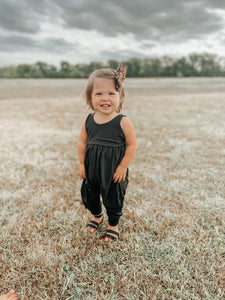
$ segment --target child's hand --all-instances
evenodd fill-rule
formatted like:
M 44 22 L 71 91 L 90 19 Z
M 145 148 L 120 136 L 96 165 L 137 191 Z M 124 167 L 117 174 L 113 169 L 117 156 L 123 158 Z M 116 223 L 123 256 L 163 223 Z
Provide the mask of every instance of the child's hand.
M 127 168 L 125 168 L 120 165 L 119 165 L 116 170 L 113 177 L 114 183 L 119 182 L 117 183 L 124 182 L 126 177 Z
M 79 175 L 82 179 L 86 179 L 85 170 L 84 164 L 80 164 L 79 169 Z

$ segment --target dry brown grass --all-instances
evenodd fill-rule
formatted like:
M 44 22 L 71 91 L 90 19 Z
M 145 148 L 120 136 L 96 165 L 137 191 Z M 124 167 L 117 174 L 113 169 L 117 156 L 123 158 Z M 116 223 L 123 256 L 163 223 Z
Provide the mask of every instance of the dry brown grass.
M 127 92 L 124 112 L 133 122 L 138 138 L 139 150 L 130 168 L 130 182 L 120 227 L 121 237 L 119 241 L 108 245 L 102 244 L 99 238 L 106 226 L 106 221 L 99 233 L 90 236 L 86 231 L 85 225 L 90 216 L 80 203 L 80 180 L 77 173 L 78 162 L 76 151 L 76 144 L 82 120 L 88 113 L 83 99 L 79 97 L 85 85 L 86 80 L 0 80 L 0 128 L 1 132 L 0 179 L 1 185 L 0 196 L 0 290 L 2 294 L 13 287 L 22 299 L 49 299 L 53 300 L 90 299 L 225 299 L 225 198 L 224 178 L 225 154 L 225 79 L 127 79 L 126 84 Z

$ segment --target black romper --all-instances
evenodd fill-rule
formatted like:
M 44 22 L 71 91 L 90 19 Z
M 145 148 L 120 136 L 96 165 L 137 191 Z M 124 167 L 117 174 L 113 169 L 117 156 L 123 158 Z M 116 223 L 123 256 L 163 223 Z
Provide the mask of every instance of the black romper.
M 100 196 L 101 195 L 109 220 L 109 225 L 114 226 L 118 224 L 120 216 L 122 215 L 122 208 L 128 182 L 128 169 L 127 172 L 125 182 L 114 183 L 113 176 L 117 167 L 124 156 L 126 149 L 126 143 L 124 134 L 120 124 L 121 120 L 125 115 L 120 114 L 107 123 L 99 124 L 94 121 L 94 114 L 89 114 L 86 120 L 85 127 L 87 132 L 88 138 L 85 156 L 85 163 L 84 161 L 86 175 L 86 179 L 83 181 L 81 189 L 82 200 L 86 208 L 90 210 L 93 215 L 97 215 L 101 213 L 102 209 L 101 205 Z

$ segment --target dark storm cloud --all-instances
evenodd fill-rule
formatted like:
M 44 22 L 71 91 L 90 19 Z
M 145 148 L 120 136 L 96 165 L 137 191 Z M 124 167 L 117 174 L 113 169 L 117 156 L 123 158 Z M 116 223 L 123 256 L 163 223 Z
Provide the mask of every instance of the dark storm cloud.
M 15 31 L 29 33 L 34 33 L 40 31 L 40 25 L 41 13 L 44 13 L 41 9 L 42 5 L 38 6 L 36 3 L 38 2 L 30 1 L 26 0 L 26 1 L 20 0 L 22 1 L 8 0 L 0 0 L 0 27 L 6 30 L 11 31 Z M 43 1 L 41 0 L 39 4 L 43 4 Z
M 59 53 L 63 54 L 67 51 L 74 50 L 72 51 L 79 50 L 79 44 L 75 44 L 69 43 L 62 38 L 51 38 L 49 39 L 43 40 L 43 41 L 38 43 L 38 47 L 40 50 L 44 50 L 50 54 L 53 53 Z
M 69 52 L 81 53 L 86 57 L 91 59 L 95 57 L 110 58 L 118 57 L 118 53 L 113 48 L 105 47 L 104 38 L 99 37 L 99 43 L 93 52 L 85 47 L 89 47 L 92 37 L 89 33 L 83 36 L 76 40 L 76 32 L 71 29 L 82 29 L 88 31 L 94 30 L 106 37 L 121 37 L 115 41 L 121 42 L 120 52 L 120 60 L 133 56 L 141 57 L 155 48 L 171 45 L 176 45 L 176 47 L 193 39 L 198 40 L 203 44 L 210 34 L 216 34 L 225 28 L 223 15 L 215 12 L 215 9 L 220 9 L 225 13 L 225 0 L 126 0 L 21 0 L 0 0 L 0 52 L 6 52 L 13 53 L 27 51 L 34 52 L 43 51 L 49 54 L 54 53 L 65 54 Z M 67 33 L 68 29 L 68 35 L 64 37 L 59 34 Z M 107 40 L 110 44 L 114 44 L 112 40 Z M 84 41 L 85 36 L 90 40 Z M 133 43 L 133 50 L 129 43 Z M 209 43 L 208 48 L 213 44 Z
M 61 9 L 60 15 L 64 22 L 64 26 L 71 28 L 78 28 L 88 30 L 93 29 L 106 35 L 113 36 L 130 33 L 134 34 L 136 38 L 165 39 L 173 39 L 177 35 L 182 40 L 190 37 L 195 38 L 217 31 L 224 27 L 224 22 L 219 16 L 209 11 L 208 8 L 218 8 L 225 9 L 225 1 L 201 0 L 202 1 L 194 0 L 189 1 L 173 0 L 148 0 L 141 0 L 111 1 L 99 0 L 65 1 L 63 4 L 61 0 L 54 1 Z
M 60 18 L 65 28 L 77 28 L 87 30 L 95 30 L 102 33 L 107 36 L 115 36 L 119 34 L 133 33 L 136 38 L 156 39 L 169 38 L 174 38 L 177 34 L 180 39 L 202 36 L 220 30 L 224 25 L 219 16 L 208 11 L 209 8 L 216 8 L 225 9 L 225 0 L 192 0 L 188 1 L 176 0 L 137 0 L 107 0 L 69 0 L 65 1 L 59 0 L 23 0 L 19 1 L 15 0 L 0 0 L 0 27 L 10 31 L 33 33 L 40 31 L 40 22 L 43 20 L 53 20 Z
M 52 53 L 63 53 L 69 49 L 74 50 L 74 45 L 67 43 L 65 40 L 61 39 L 57 39 L 53 38 L 45 40 L 38 42 L 32 39 L 32 38 L 16 35 L 9 35 L 11 36 L 0 37 L 0 52 L 21 52 L 25 51 L 29 49 L 29 51 L 48 51 L 50 55 Z M 78 47 L 79 49 L 79 44 Z
M 8 52 L 23 51 L 27 49 L 28 48 L 35 47 L 35 43 L 31 38 L 23 37 L 16 35 L 9 35 L 11 36 L 0 37 L 0 52 Z

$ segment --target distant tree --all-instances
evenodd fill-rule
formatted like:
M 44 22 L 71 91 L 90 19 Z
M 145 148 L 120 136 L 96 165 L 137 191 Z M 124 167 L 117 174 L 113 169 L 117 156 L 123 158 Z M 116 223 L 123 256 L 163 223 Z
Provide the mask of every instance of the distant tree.
M 17 76 L 17 67 L 13 66 L 9 66 L 9 67 L 0 68 L 0 78 L 16 78 Z
M 23 65 L 19 65 L 17 68 L 17 77 L 22 78 L 30 78 L 31 76 L 32 70 L 32 66 L 27 64 L 21 64 Z
M 201 76 L 212 76 L 210 77 L 216 76 L 220 76 L 222 73 L 222 69 L 218 61 L 218 57 L 216 55 L 212 54 L 211 54 L 206 53 L 201 55 Z
M 85 77 L 83 72 L 82 71 L 81 69 L 80 71 L 79 65 L 72 65 L 71 68 L 71 78 L 83 78 Z
M 172 66 L 172 73 L 177 77 L 188 77 L 192 76 L 192 72 L 191 67 L 186 58 L 184 57 L 182 57 L 176 60 L 175 60 Z
M 88 66 L 87 64 L 87 68 L 88 74 L 89 74 L 98 69 L 104 68 L 104 67 L 103 63 L 99 62 L 91 62 Z
M 188 56 L 188 58 L 189 64 L 192 71 L 192 76 L 200 76 L 201 70 L 201 55 L 193 53 Z
M 114 70 L 117 69 L 119 62 L 116 60 L 108 60 L 108 67 L 114 69 Z
M 58 76 L 58 72 L 56 67 L 52 65 L 50 65 L 49 64 L 47 73 L 49 78 L 57 78 Z
M 125 64 L 127 67 L 127 76 L 130 77 L 140 77 L 142 73 L 143 75 L 142 68 L 142 60 L 138 58 L 132 58 L 124 62 L 124 66 Z
M 57 70 L 58 69 L 54 66 L 46 64 L 48 63 L 41 62 L 37 62 L 35 65 L 37 69 L 41 75 L 40 77 L 47 78 L 51 78 L 58 77 Z
M 33 65 L 32 66 L 30 74 L 30 77 L 33 78 L 42 78 L 43 76 L 42 72 L 40 70 L 36 65 L 37 64 Z
M 78 72 L 79 72 L 81 77 L 79 78 L 87 78 L 91 72 L 90 73 L 90 69 L 89 69 L 87 64 L 76 64 L 75 67 L 77 71 Z
M 168 56 L 164 56 L 161 58 L 162 66 L 162 71 L 161 76 L 166 77 L 171 77 L 176 75 L 173 73 L 173 69 L 174 59 Z
M 224 70 L 220 61 L 223 60 L 216 55 L 207 53 L 199 54 L 193 53 L 188 56 L 188 58 L 192 71 L 192 76 L 212 76 L 210 77 L 217 76 L 224 76 Z
M 74 75 L 73 77 L 81 76 L 79 77 L 81 78 L 86 78 L 94 71 L 101 68 L 104 68 L 104 64 L 100 62 L 92 62 L 89 64 L 77 64 L 71 68 L 74 70 L 72 71 Z
M 61 67 L 58 73 L 58 77 L 63 78 L 70 78 L 71 76 L 72 67 L 71 66 L 68 62 L 64 61 L 61 62 Z
M 142 76 L 147 77 L 157 77 L 161 76 L 163 69 L 161 60 L 157 58 L 145 58 L 143 61 L 143 71 Z
M 225 76 L 225 58 L 219 57 L 213 54 L 205 53 L 200 54 L 192 53 L 188 57 L 172 58 L 168 56 L 164 56 L 160 58 L 146 58 L 142 59 L 134 57 L 122 62 L 123 66 L 127 66 L 127 77 L 178 77 L 201 76 Z M 11 66 L 9 67 L 0 68 L 0 78 L 17 78 L 15 77 L 23 78 L 86 78 L 95 70 L 101 68 L 108 67 L 116 69 L 119 63 L 117 60 L 108 60 L 107 64 L 103 64 L 102 62 L 94 61 L 87 64 L 80 64 L 72 65 L 66 61 L 61 62 L 59 70 L 54 66 L 40 61 L 35 64 L 30 65 L 28 64 L 22 64 L 16 67 Z

